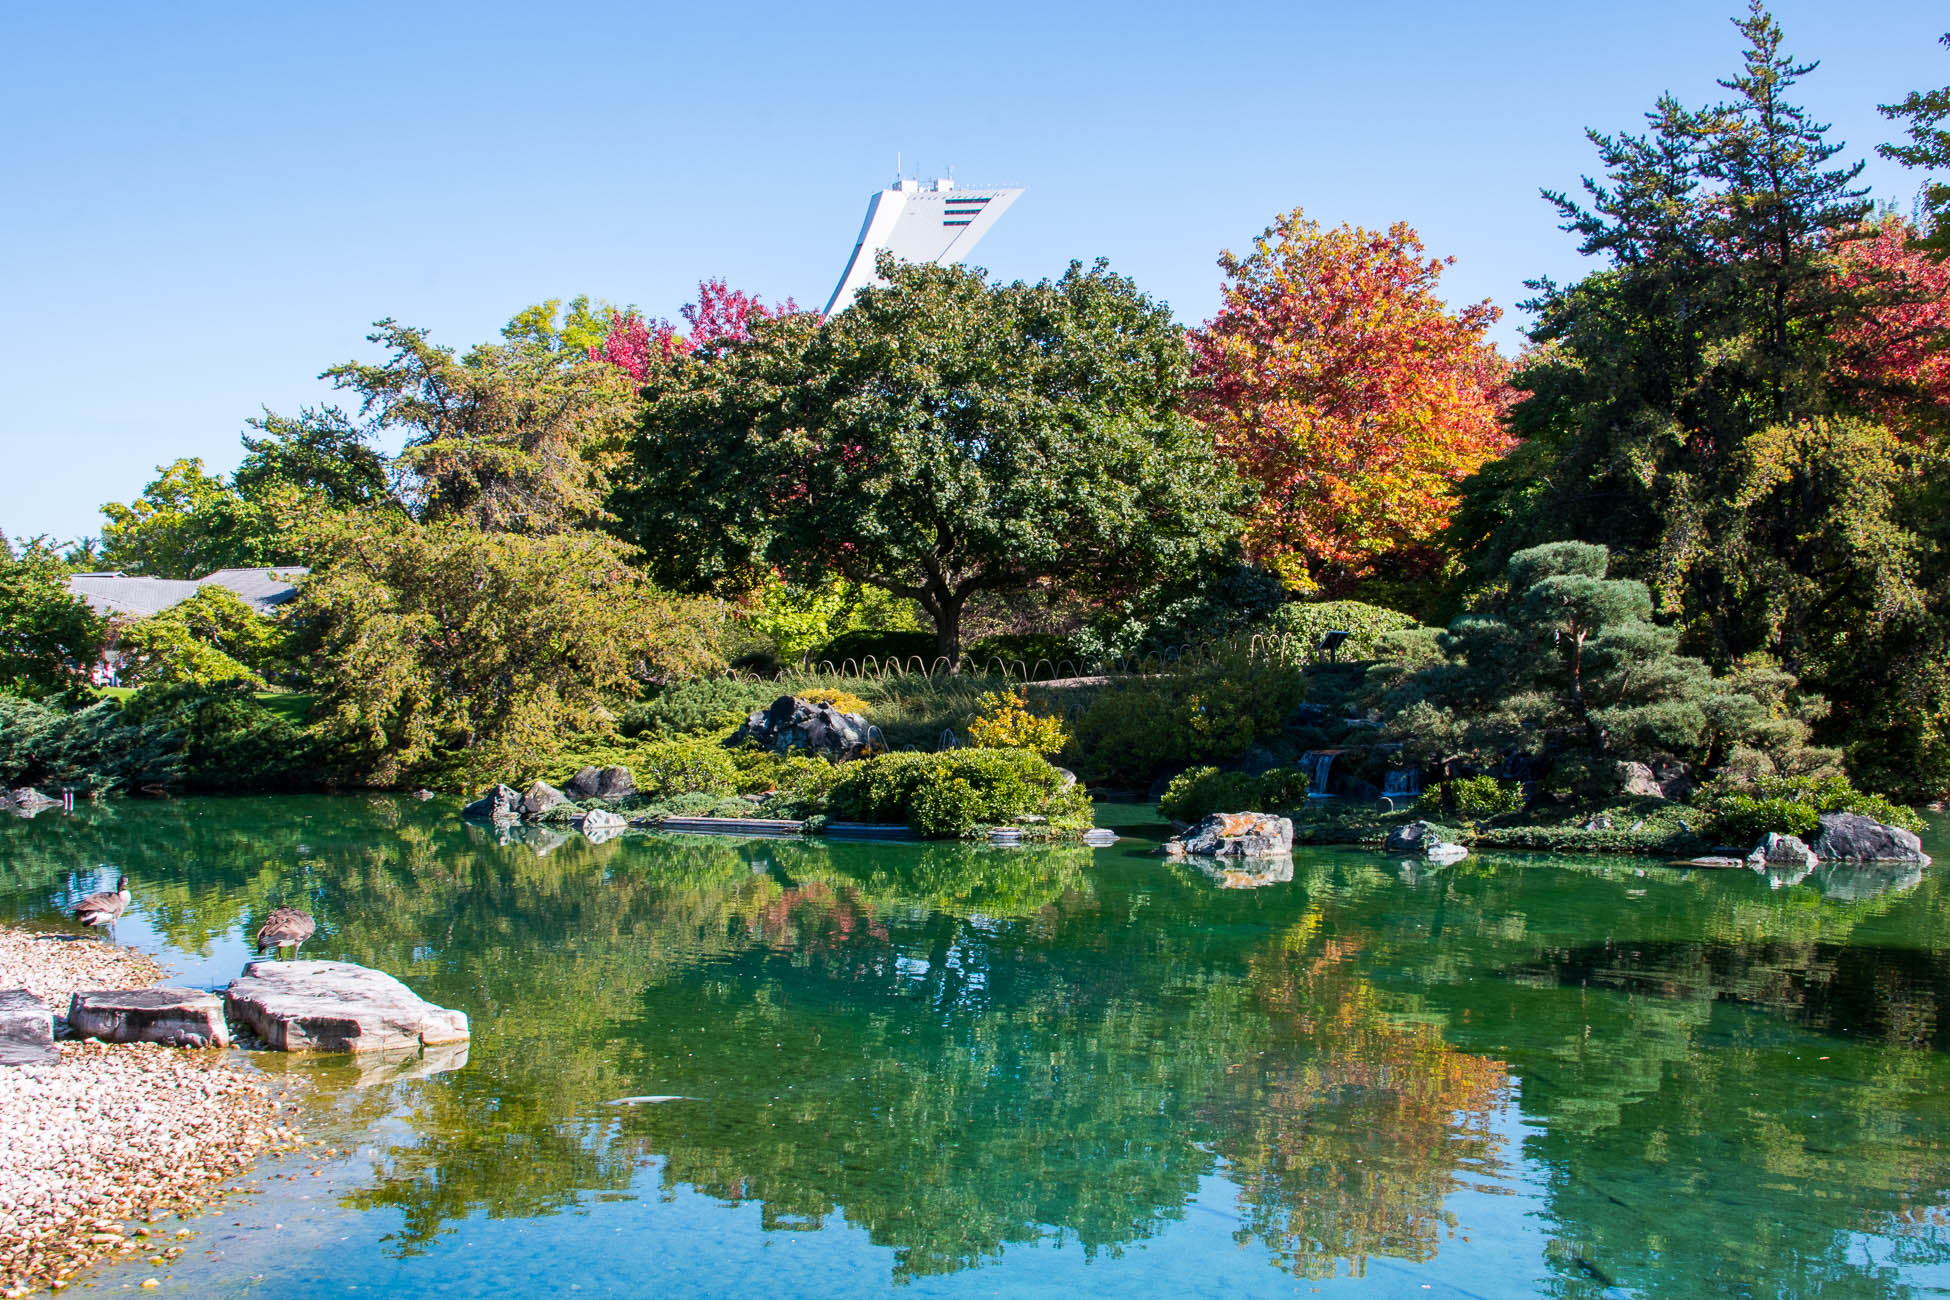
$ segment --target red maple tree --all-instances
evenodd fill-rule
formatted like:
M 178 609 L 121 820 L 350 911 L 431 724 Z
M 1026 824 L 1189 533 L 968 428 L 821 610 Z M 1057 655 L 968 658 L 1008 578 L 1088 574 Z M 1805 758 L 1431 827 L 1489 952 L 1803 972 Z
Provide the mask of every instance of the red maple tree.
M 1454 484 L 1514 444 L 1501 419 L 1511 400 L 1508 365 L 1485 336 L 1501 312 L 1485 301 L 1452 313 L 1436 292 L 1441 273 L 1454 259 L 1429 259 L 1416 232 L 1403 223 L 1377 233 L 1349 225 L 1326 231 L 1296 208 L 1264 231 L 1247 256 L 1221 255 L 1227 279 L 1221 311 L 1191 337 L 1196 384 L 1190 406 L 1222 451 L 1259 490 L 1244 536 L 1251 555 L 1273 568 L 1296 590 L 1335 594 L 1373 574 L 1379 559 L 1433 562 L 1432 543 L 1455 507 Z
M 689 328 L 685 334 L 666 318 L 646 320 L 633 312 L 613 312 L 605 341 L 589 348 L 590 358 L 613 363 L 641 381 L 657 366 L 674 357 L 727 341 L 736 342 L 749 338 L 751 322 L 795 313 L 801 310 L 790 296 L 777 306 L 766 306 L 759 297 L 729 288 L 724 279 L 709 279 L 699 282 L 697 300 L 682 307 L 680 313 Z

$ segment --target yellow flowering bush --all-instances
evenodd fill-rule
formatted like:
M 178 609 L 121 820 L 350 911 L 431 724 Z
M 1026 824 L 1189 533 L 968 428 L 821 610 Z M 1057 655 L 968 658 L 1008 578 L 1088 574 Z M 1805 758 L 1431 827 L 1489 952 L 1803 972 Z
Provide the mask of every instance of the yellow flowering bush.
M 1044 755 L 1057 753 L 1069 743 L 1071 736 L 1068 728 L 1059 717 L 1031 712 L 1026 696 L 1019 692 L 987 692 L 979 699 L 977 716 L 969 723 L 968 730 L 971 745 L 976 748 L 1021 749 Z

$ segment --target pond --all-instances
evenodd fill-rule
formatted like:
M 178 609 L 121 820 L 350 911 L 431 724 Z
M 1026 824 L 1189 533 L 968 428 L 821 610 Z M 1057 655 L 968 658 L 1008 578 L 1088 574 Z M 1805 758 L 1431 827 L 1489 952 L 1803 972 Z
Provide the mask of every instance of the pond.
M 109 1290 L 157 1275 L 160 1295 L 258 1296 L 769 1294 L 1248 1295 L 1916 1295 L 1950 1288 L 1950 930 L 1943 875 L 1827 868 L 1802 881 L 1741 871 L 1688 873 L 1624 860 L 1479 857 L 1436 871 L 1357 849 L 1302 850 L 1290 878 L 1250 889 L 1153 856 L 1145 838 L 1099 850 L 631 836 L 609 842 L 463 826 L 451 801 L 324 797 L 126 802 L 0 823 L 0 920 L 55 928 L 66 901 L 128 871 L 135 900 L 120 939 L 159 954 L 181 981 L 219 988 L 241 967 L 253 918 L 287 901 L 310 908 L 321 929 L 304 954 L 369 963 L 473 1018 L 474 1040 L 462 1067 L 413 1079 L 321 1060 L 252 1056 L 303 1078 L 304 1127 L 341 1153 L 319 1165 L 260 1163 L 256 1190 L 199 1219 L 193 1250 L 165 1272 L 139 1264 L 89 1275 Z

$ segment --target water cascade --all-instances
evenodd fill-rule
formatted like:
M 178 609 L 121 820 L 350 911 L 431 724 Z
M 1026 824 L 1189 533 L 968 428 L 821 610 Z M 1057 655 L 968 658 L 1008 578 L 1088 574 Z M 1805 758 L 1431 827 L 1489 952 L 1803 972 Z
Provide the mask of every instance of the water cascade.
M 1389 798 L 1399 798 L 1414 797 L 1420 794 L 1419 783 L 1419 768 L 1408 768 L 1404 769 L 1391 769 L 1385 774 L 1382 795 Z
M 1322 799 L 1335 797 L 1328 793 L 1329 772 L 1337 753 L 1333 751 L 1325 751 L 1308 755 L 1313 761 L 1308 790 L 1308 799 Z

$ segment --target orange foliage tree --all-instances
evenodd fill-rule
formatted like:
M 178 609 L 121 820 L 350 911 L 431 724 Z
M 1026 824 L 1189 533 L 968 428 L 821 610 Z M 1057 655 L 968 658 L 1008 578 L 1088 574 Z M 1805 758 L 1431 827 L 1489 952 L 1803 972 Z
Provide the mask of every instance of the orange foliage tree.
M 1514 445 L 1501 420 L 1510 400 L 1508 365 L 1485 336 L 1501 313 L 1486 301 L 1452 312 L 1437 294 L 1439 275 L 1454 260 L 1428 258 L 1416 231 L 1399 222 L 1383 234 L 1348 225 L 1326 231 L 1296 208 L 1265 230 L 1246 257 L 1223 253 L 1219 262 L 1228 279 L 1220 313 L 1191 336 L 1196 383 L 1190 406 L 1224 452 L 1259 489 L 1244 539 L 1250 553 L 1300 591 L 1338 594 L 1375 573 L 1379 561 L 1402 573 L 1430 569 L 1436 560 L 1434 544 L 1455 505 L 1454 484 Z

